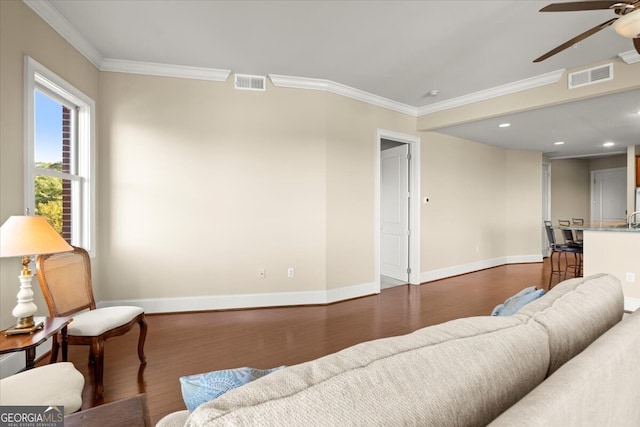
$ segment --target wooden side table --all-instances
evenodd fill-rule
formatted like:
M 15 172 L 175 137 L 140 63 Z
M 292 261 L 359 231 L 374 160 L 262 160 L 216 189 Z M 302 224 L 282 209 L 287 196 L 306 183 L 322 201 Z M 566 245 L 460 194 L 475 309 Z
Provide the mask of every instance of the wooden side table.
M 32 369 L 35 365 L 36 347 L 44 342 L 49 338 L 60 332 L 62 336 L 62 360 L 67 362 L 67 326 L 72 321 L 73 317 L 35 317 L 34 322 L 43 322 L 43 327 L 29 334 L 5 335 L 4 330 L 0 332 L 0 354 L 23 351 L 25 352 L 25 357 L 26 369 Z

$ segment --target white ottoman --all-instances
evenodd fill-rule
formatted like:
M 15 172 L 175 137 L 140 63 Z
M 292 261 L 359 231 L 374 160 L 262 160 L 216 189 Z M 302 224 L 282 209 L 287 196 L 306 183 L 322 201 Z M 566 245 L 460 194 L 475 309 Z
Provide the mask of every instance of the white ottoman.
M 83 375 L 69 362 L 59 362 L 24 371 L 0 380 L 0 405 L 31 405 L 64 406 L 64 413 L 69 414 L 79 410 L 82 405 L 82 393 L 85 381 Z

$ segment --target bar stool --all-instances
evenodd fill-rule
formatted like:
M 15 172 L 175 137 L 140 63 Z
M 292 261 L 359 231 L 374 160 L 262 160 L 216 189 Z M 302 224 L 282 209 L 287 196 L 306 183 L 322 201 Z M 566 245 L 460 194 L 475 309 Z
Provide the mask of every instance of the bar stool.
M 574 277 L 578 277 L 582 276 L 582 258 L 583 250 L 582 241 L 578 242 L 572 230 L 566 228 L 562 228 L 562 232 L 564 240 L 564 246 L 575 250 L 569 252 L 574 253 L 574 264 L 569 264 L 566 255 L 566 253 L 570 251 L 565 251 L 565 279 L 567 270 L 572 270 L 574 274 Z M 568 220 L 559 220 L 561 227 L 569 227 L 570 225 Z
M 578 266 L 577 253 L 582 250 L 576 246 L 571 246 L 564 244 L 559 244 L 556 242 L 555 233 L 553 229 L 551 221 L 544 221 L 545 228 L 551 252 L 550 257 L 550 265 L 551 269 L 549 283 L 549 291 L 551 287 L 552 280 L 554 275 L 558 275 L 558 281 L 566 279 L 568 267 L 566 253 L 572 253 L 576 258 L 576 264 L 573 265 L 572 269 L 574 269 L 574 274 L 578 274 Z M 565 269 L 561 270 L 561 260 L 560 258 L 563 253 L 565 256 Z M 557 253 L 557 260 L 555 266 L 553 258 Z
M 581 230 L 575 230 L 574 236 L 575 238 L 575 242 L 581 244 L 582 244 L 583 238 L 583 231 Z M 584 219 L 582 218 L 572 218 L 571 223 L 575 226 L 584 226 Z

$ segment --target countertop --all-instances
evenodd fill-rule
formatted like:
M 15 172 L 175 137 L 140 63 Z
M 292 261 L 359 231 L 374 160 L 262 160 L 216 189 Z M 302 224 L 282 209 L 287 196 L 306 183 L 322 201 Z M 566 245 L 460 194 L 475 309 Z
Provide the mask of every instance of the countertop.
M 595 222 L 581 226 L 574 225 L 560 228 L 564 228 L 570 230 L 597 231 L 620 232 L 635 232 L 640 233 L 640 224 L 634 223 L 630 229 L 627 224 L 622 222 Z

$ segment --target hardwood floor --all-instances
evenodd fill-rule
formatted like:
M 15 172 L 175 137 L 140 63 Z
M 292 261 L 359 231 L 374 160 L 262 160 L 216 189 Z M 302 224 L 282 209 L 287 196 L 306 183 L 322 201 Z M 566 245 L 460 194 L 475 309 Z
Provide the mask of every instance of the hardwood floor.
M 86 377 L 82 409 L 146 393 L 151 420 L 153 424 L 168 413 L 185 408 L 182 399 L 179 381 L 180 376 L 243 366 L 262 368 L 296 364 L 317 358 L 363 341 L 408 333 L 423 327 L 462 317 L 490 314 L 491 310 L 508 297 L 528 286 L 547 287 L 549 279 L 548 259 L 543 263 L 506 265 L 424 284 L 419 286 L 405 285 L 383 290 L 380 294 L 322 306 L 314 306 L 147 315 L 148 333 L 145 348 L 148 364 L 139 366 L 136 349 L 138 334 L 137 327 L 124 336 L 108 339 L 105 346 L 104 397 L 96 402 L 93 397 L 93 383 L 88 360 L 88 346 L 73 346 L 69 347 L 69 359 Z M 39 364 L 47 363 L 47 356 Z

